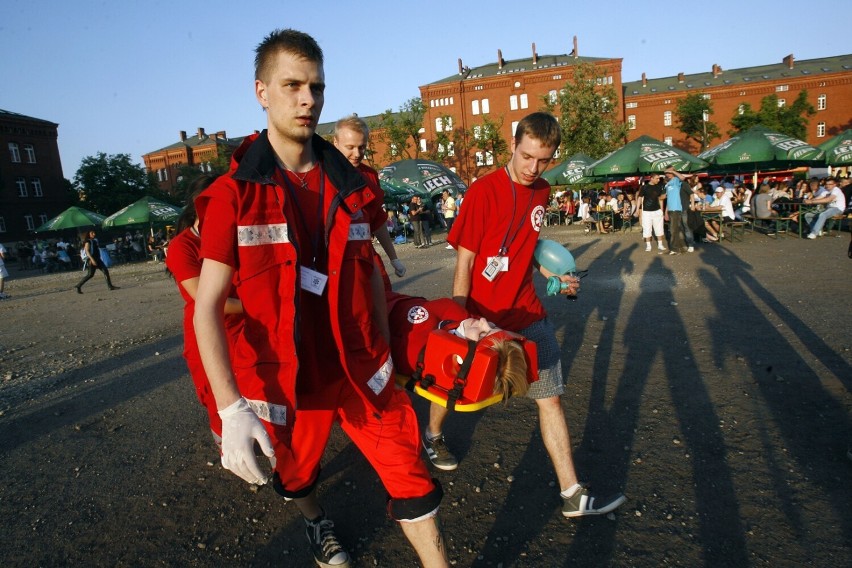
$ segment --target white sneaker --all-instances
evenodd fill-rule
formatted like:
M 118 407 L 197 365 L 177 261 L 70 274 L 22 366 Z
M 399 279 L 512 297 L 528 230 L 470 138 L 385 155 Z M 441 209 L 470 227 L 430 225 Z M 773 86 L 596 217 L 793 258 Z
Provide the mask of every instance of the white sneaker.
M 453 249 L 452 245 L 449 244 L 444 248 L 449 249 Z
M 810 232 L 807 236 L 808 239 L 815 239 L 818 237 L 815 234 L 811 233 Z
M 694 247 L 691 246 L 687 248 L 687 252 L 690 253 L 694 252 Z
M 645 251 L 648 252 L 649 252 L 653 249 L 652 248 L 650 244 L 648 245 L 646 245 Z
M 665 251 L 667 250 L 666 247 L 662 246 L 658 246 L 658 249 L 661 251 Z

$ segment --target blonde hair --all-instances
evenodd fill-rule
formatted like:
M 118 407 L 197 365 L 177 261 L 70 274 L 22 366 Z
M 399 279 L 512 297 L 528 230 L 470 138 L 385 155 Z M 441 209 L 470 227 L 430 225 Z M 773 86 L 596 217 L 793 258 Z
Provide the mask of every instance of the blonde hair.
M 502 395 L 503 400 L 507 405 L 509 397 L 516 396 L 524 396 L 529 388 L 527 377 L 528 366 L 526 360 L 524 349 L 519 342 L 503 339 L 497 339 L 490 348 L 498 353 L 498 364 L 493 393 Z

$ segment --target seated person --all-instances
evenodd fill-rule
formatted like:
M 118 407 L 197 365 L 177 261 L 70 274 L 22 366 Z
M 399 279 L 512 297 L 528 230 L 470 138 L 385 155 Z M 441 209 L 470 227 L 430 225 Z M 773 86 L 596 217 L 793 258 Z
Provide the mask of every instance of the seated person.
M 722 218 L 721 222 L 735 221 L 735 214 L 731 198 L 727 190 L 721 185 L 716 187 L 714 194 L 715 198 L 713 202 L 703 210 L 706 212 L 720 212 Z M 716 242 L 722 237 L 720 221 L 715 219 L 705 219 L 705 228 L 707 232 L 707 240 L 711 242 Z
M 391 352 L 397 372 L 409 376 L 415 372 L 432 330 L 444 329 L 460 337 L 473 341 L 489 341 L 489 348 L 498 353 L 498 362 L 493 393 L 501 395 L 505 402 L 512 396 L 523 396 L 528 388 L 527 370 L 528 366 L 524 349 L 519 341 L 513 340 L 512 336 L 488 323 L 484 318 L 472 318 L 465 309 L 449 298 L 431 300 L 403 295 L 386 289 L 391 337 Z

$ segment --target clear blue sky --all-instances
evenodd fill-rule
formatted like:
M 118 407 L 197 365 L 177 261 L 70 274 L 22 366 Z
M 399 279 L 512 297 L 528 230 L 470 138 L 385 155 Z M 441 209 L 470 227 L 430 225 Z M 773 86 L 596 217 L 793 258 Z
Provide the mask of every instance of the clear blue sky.
M 711 2 L 582 2 L 452 1 L 366 0 L 359 2 L 303 1 L 156 1 L 31 0 L 4 3 L 0 20 L 0 105 L 3 109 L 59 123 L 59 145 L 65 177 L 72 179 L 83 158 L 101 151 L 111 154 L 126 153 L 139 164 L 142 154 L 178 141 L 178 131 L 195 132 L 198 127 L 240 136 L 265 127 L 265 118 L 253 96 L 253 49 L 271 29 L 288 26 L 313 34 L 325 52 L 327 89 L 322 121 L 327 123 L 347 114 L 375 115 L 420 95 L 417 87 L 456 73 L 458 57 L 471 67 L 495 61 L 498 47 L 506 60 L 530 57 L 533 41 L 540 55 L 569 53 L 576 34 L 582 56 L 623 58 L 623 81 L 639 80 L 643 71 L 651 78 L 709 71 L 715 62 L 727 69 L 778 62 L 790 52 L 799 60 L 852 53 L 852 37 L 844 27 L 847 14 L 842 1 L 722 0 Z

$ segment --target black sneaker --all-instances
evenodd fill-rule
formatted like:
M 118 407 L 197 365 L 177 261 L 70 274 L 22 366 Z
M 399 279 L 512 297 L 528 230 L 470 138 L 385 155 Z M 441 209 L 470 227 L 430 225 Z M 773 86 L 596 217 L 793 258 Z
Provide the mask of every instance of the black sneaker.
M 423 445 L 432 464 L 439 469 L 447 471 L 451 471 L 456 469 L 458 465 L 458 461 L 454 455 L 450 452 L 442 435 L 430 440 L 424 436 Z
M 333 522 L 325 517 L 324 511 L 321 517 L 313 521 L 305 519 L 306 527 L 306 535 L 309 541 L 312 553 L 318 566 L 325 568 L 350 568 L 350 556 L 339 543 L 333 530 L 334 526 Z
M 626 498 L 623 494 L 619 493 L 604 498 L 600 498 L 590 495 L 587 488 L 581 487 L 569 498 L 563 498 L 562 514 L 567 518 L 605 514 L 615 509 L 625 502 Z

